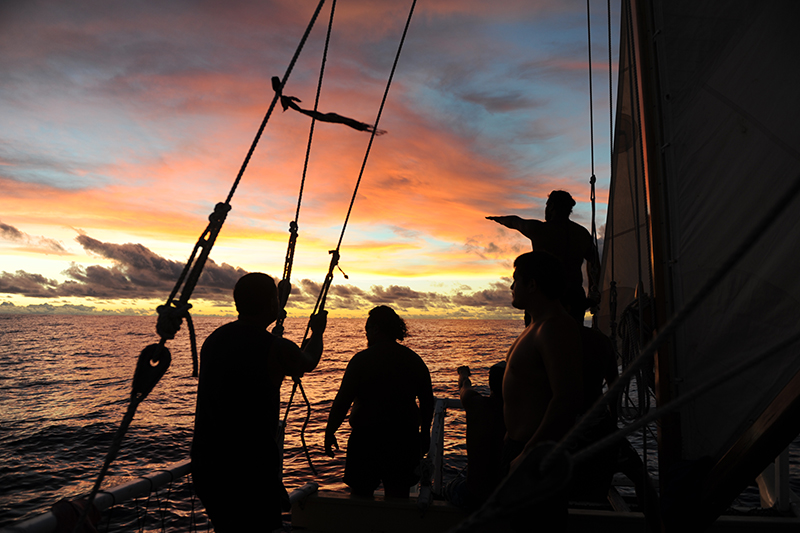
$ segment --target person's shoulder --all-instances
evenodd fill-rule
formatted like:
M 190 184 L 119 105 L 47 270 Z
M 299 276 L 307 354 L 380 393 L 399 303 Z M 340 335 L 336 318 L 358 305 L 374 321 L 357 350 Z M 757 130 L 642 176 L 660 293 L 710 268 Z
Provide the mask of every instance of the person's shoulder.
M 470 388 L 460 395 L 460 399 L 464 408 L 472 410 L 484 408 L 488 407 L 488 398 L 484 396 L 474 388 Z
M 576 235 L 580 235 L 581 238 L 587 240 L 591 242 L 592 238 L 591 234 L 587 228 L 580 224 L 574 221 L 569 220 L 569 227 L 571 228 L 571 232 Z
M 580 339 L 582 336 L 581 326 L 577 324 L 573 318 L 564 313 L 559 313 L 542 320 L 537 330 L 537 337 L 545 339 L 549 339 L 555 337 L 567 337 Z
M 206 339 L 205 344 L 212 344 L 218 342 L 225 342 L 229 338 L 235 336 L 238 328 L 238 321 L 232 321 L 216 328 Z
M 412 349 L 406 346 L 401 344 L 397 344 L 401 352 L 405 354 L 405 356 L 426 366 L 421 356 L 416 352 Z
M 350 359 L 347 365 L 348 368 L 357 368 L 362 366 L 367 363 L 370 357 L 374 350 L 374 348 L 367 348 L 355 353 Z
M 596 351 L 613 352 L 613 344 L 610 338 L 602 332 L 592 327 L 583 326 L 581 327 L 582 339 L 584 345 Z

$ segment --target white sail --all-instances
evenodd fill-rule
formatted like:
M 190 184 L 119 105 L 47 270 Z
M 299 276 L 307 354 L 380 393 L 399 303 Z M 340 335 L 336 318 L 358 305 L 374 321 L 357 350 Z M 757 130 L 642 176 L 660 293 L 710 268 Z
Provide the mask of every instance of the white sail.
M 795 0 L 743 1 L 653 0 L 638 10 L 634 1 L 632 18 L 647 17 L 652 31 L 644 35 L 623 20 L 620 61 L 620 83 L 609 211 L 604 254 L 604 302 L 599 322 L 607 331 L 612 318 L 608 304 L 610 281 L 616 279 L 619 296 L 617 319 L 640 279 L 647 294 L 653 294 L 669 315 L 682 308 L 717 270 L 800 176 L 800 48 L 794 31 L 800 16 L 800 3 Z M 676 333 L 669 351 L 671 358 L 671 396 L 680 397 L 737 364 L 761 354 L 800 331 L 800 200 L 795 200 Z M 739 377 L 687 404 L 680 412 L 681 458 L 692 459 L 708 456 L 717 459 L 763 411 L 800 368 L 800 343 L 795 342 Z M 643 134 L 645 150 L 637 150 Z M 649 225 L 647 215 L 658 217 Z

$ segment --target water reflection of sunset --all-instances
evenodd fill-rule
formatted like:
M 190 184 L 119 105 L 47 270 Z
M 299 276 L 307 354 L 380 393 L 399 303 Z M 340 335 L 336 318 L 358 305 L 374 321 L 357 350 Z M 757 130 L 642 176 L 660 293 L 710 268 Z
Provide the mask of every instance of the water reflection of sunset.
M 0 347 L 4 392 L 0 399 L 0 422 L 5 431 L 0 446 L 0 528 L 13 512 L 42 511 L 59 498 L 75 496 L 89 491 L 127 407 L 134 367 L 140 350 L 156 340 L 154 317 L 5 316 L 0 318 L 4 333 Z M 186 458 L 192 438 L 197 380 L 191 377 L 192 367 L 188 334 L 185 327 L 167 344 L 172 354 L 172 366 L 138 409 L 104 487 L 114 485 Z M 313 477 L 306 462 L 299 434 L 307 409 L 298 393 L 289 415 L 284 458 L 284 481 L 290 489 L 312 480 L 320 482 L 325 490 L 343 490 L 342 475 L 349 426 L 345 423 L 338 432 L 342 451 L 331 460 L 322 453 L 326 418 L 347 363 L 355 353 L 366 348 L 365 317 L 330 320 L 325 335 L 325 349 L 319 367 L 302 378 L 313 411 L 305 435 L 319 477 Z M 421 355 L 431 373 L 435 397 L 456 398 L 457 367 L 464 364 L 471 366 L 476 386 L 486 386 L 489 366 L 503 359 L 507 349 L 523 326 L 522 320 L 412 320 L 407 321 L 410 335 L 403 343 Z M 448 413 L 445 447 L 448 476 L 464 464 L 464 413 L 453 409 Z M 196 318 L 197 341 L 201 342 L 227 318 Z M 306 326 L 305 319 L 289 319 L 286 323 L 286 337 L 299 342 Z M 293 384 L 288 378 L 281 389 L 282 415 Z

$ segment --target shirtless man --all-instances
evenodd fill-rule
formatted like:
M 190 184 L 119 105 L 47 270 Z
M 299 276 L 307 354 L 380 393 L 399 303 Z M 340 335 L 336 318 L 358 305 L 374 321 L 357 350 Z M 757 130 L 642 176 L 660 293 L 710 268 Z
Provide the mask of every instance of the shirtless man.
M 582 325 L 585 310 L 599 301 L 596 272 L 600 264 L 591 234 L 582 226 L 568 219 L 576 202 L 568 192 L 556 190 L 550 193 L 545 209 L 545 221 L 530 219 L 523 219 L 515 215 L 485 217 L 502 225 L 520 232 L 531 240 L 533 250 L 549 252 L 562 261 L 566 274 L 566 288 L 562 301 L 570 314 Z M 589 288 L 589 302 L 583 289 L 583 276 L 581 270 L 584 260 L 586 261 L 586 270 Z
M 581 334 L 578 324 L 566 313 L 559 299 L 564 287 L 563 268 L 557 258 L 546 252 L 534 251 L 522 255 L 515 259 L 512 289 L 512 306 L 525 310 L 530 318 L 530 323 L 509 349 L 503 383 L 504 417 L 507 433 L 503 454 L 503 464 L 509 472 L 515 470 L 538 444 L 549 441 L 559 441 L 574 424 L 582 406 L 582 355 Z M 557 531 L 566 519 L 566 493 L 556 493 L 545 502 L 539 502 L 536 513 L 546 513 Z M 514 529 L 520 529 L 525 524 L 515 524 Z

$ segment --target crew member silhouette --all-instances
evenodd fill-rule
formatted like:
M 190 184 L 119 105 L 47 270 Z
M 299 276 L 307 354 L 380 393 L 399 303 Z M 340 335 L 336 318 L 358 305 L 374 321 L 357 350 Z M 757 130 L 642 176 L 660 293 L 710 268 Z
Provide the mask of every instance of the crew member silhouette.
M 320 359 L 323 347 L 322 339 L 327 320 L 327 312 L 314 315 L 310 322 L 312 333 L 303 351 L 291 341 L 270 334 L 266 328 L 276 320 L 280 309 L 275 282 L 270 276 L 262 273 L 249 273 L 240 278 L 236 284 L 233 293 L 239 318 L 215 330 L 205 341 L 201 351 L 194 433 L 191 451 L 193 486 L 217 532 L 271 531 L 282 527 L 281 512 L 289 507 L 288 496 L 281 482 L 281 459 L 276 437 L 279 414 L 280 385 L 285 376 L 299 376 L 315 368 Z
M 404 321 L 388 306 L 380 306 L 371 310 L 366 325 L 367 349 L 355 354 L 348 364 L 339 389 L 329 413 L 325 435 L 325 451 L 331 457 L 338 445 L 335 434 L 353 405 L 349 419 L 351 431 L 347 446 L 344 480 L 354 497 L 370 498 L 382 481 L 386 498 L 408 498 L 410 487 L 419 480 L 419 474 L 414 474 L 422 455 L 428 450 L 433 412 L 433 394 L 429 370 L 420 357 L 412 350 L 398 343 L 407 336 L 407 329 Z
M 510 475 L 490 500 L 502 499 L 501 492 L 509 496 L 532 488 L 531 482 L 538 474 L 538 465 L 525 465 L 521 472 L 516 472 L 528 456 L 537 452 L 540 444 L 560 441 L 573 425 L 583 406 L 583 379 L 581 333 L 579 325 L 567 313 L 560 301 L 565 286 L 563 267 L 556 257 L 547 252 L 535 251 L 521 255 L 515 260 L 512 287 L 512 305 L 527 312 L 531 321 L 509 349 L 503 383 L 504 419 L 507 430 L 502 463 Z M 562 487 L 546 487 L 544 500 L 530 499 L 530 507 L 507 514 L 508 525 L 515 531 L 529 531 L 535 519 L 538 531 L 561 531 L 566 529 L 567 511 L 567 493 Z
M 586 309 L 599 302 L 599 298 L 597 273 L 600 265 L 597 251 L 590 233 L 582 226 L 569 219 L 576 202 L 567 191 L 555 190 L 549 194 L 545 209 L 545 221 L 533 219 L 523 219 L 515 215 L 485 217 L 504 226 L 518 231 L 530 239 L 533 250 L 550 252 L 563 263 L 566 274 L 566 289 L 561 301 L 569 313 L 582 325 Z M 589 291 L 589 300 L 583 288 L 583 277 L 581 269 L 585 259 Z

